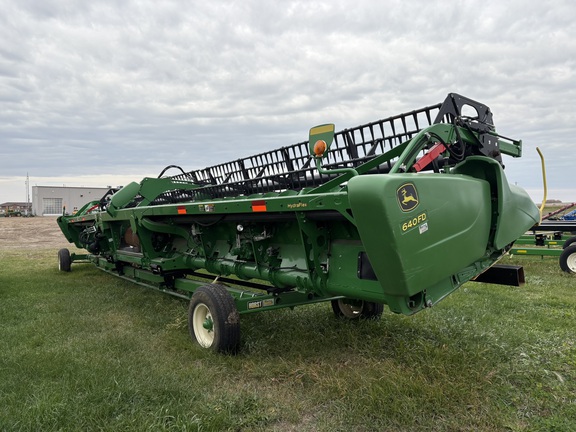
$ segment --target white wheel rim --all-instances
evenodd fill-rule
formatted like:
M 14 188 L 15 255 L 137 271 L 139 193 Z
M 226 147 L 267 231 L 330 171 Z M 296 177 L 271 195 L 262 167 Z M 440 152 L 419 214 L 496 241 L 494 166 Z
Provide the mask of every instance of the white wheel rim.
M 572 273 L 576 273 L 576 252 L 574 252 L 567 257 L 567 259 L 566 263 L 568 268 Z
M 212 344 L 214 340 L 214 333 L 213 329 L 206 329 L 203 324 L 208 320 L 213 321 L 209 308 L 205 304 L 201 303 L 196 306 L 193 315 L 193 328 L 196 339 L 201 346 L 205 348 L 209 348 Z
M 361 313 L 363 308 L 363 305 L 356 306 L 354 305 L 348 304 L 341 300 L 338 300 L 338 304 L 339 308 L 343 315 L 347 318 L 354 318 L 358 317 Z

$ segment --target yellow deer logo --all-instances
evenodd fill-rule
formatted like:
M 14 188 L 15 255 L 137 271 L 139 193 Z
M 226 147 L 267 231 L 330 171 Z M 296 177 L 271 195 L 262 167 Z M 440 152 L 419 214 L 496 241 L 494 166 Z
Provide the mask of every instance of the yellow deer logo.
M 418 202 L 417 200 L 413 195 L 409 194 L 408 193 L 404 187 L 401 192 L 403 197 L 402 202 L 403 205 L 407 205 L 409 202 L 413 202 L 417 203 Z
M 411 183 L 407 183 L 400 186 L 397 190 L 397 197 L 399 205 L 402 211 L 405 212 L 411 211 L 417 207 L 419 203 L 418 196 L 415 186 Z

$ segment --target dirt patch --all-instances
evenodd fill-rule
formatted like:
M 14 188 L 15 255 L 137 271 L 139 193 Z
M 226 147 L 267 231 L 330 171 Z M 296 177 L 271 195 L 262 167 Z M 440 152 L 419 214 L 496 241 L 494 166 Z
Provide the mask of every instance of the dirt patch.
M 75 249 L 75 246 L 67 241 L 57 225 L 56 217 L 32 217 L 28 218 L 22 217 L 0 217 L 0 250 L 5 249 L 13 249 L 52 248 L 56 250 L 65 247 Z

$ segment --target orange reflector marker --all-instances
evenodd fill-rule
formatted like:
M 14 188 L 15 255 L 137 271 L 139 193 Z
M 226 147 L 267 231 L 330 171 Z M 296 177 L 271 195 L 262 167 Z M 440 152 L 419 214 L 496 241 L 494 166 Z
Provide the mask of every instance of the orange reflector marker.
M 327 143 L 323 140 L 317 140 L 315 144 L 313 150 L 316 157 L 322 157 L 325 152 L 327 149 Z
M 252 201 L 252 211 L 255 212 L 265 212 L 267 211 L 266 202 L 265 200 L 260 200 L 256 201 Z
M 185 206 L 178 206 L 177 211 L 178 214 L 187 214 L 187 211 Z

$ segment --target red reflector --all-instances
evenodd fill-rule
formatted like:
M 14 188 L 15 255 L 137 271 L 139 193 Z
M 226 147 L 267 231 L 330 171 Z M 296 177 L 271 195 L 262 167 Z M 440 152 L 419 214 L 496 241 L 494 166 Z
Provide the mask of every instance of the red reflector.
M 257 201 L 252 201 L 252 211 L 255 212 L 266 212 L 267 210 L 266 205 L 266 201 L 264 200 L 259 200 Z
M 187 213 L 186 209 L 187 208 L 183 206 L 179 206 L 177 209 L 177 213 L 180 214 L 185 214 Z

